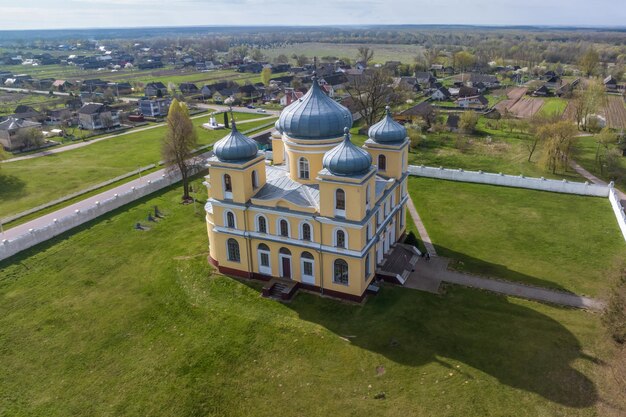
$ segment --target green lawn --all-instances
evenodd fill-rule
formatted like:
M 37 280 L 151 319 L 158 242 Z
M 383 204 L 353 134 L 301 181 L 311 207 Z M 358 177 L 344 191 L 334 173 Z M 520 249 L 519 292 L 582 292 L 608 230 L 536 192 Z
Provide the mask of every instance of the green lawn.
M 593 174 L 607 181 L 615 181 L 616 186 L 622 190 L 626 190 L 626 157 L 619 158 L 616 166 L 612 172 L 607 172 L 606 168 L 601 170 L 596 160 L 597 144 L 596 139 L 592 136 L 585 136 L 578 139 L 577 147 L 575 156 L 575 160 L 582 166 Z M 617 147 L 616 145 L 612 145 L 612 147 Z
M 566 108 L 568 103 L 567 100 L 560 98 L 554 97 L 552 98 L 547 98 L 543 99 L 544 103 L 540 110 L 540 113 L 548 116 L 553 115 L 562 115 Z
M 507 130 L 496 129 L 495 125 L 489 126 L 489 122 L 481 118 L 477 126 L 477 133 L 469 135 L 458 133 L 428 133 L 423 135 L 418 147 L 410 150 L 409 163 L 414 165 L 441 166 L 448 168 L 461 168 L 467 170 L 482 170 L 486 172 L 502 172 L 506 174 L 553 178 L 566 178 L 577 181 L 583 179 L 573 172 L 560 173 L 556 175 L 552 175 L 537 164 L 539 150 L 534 154 L 532 161 L 528 162 L 528 147 L 532 139 L 530 135 L 516 131 L 511 132 Z
M 0 264 L 0 414 L 14 416 L 277 416 L 509 416 L 596 416 L 599 399 L 605 400 L 600 376 L 613 353 L 594 314 L 492 295 L 481 291 L 451 287 L 443 297 L 385 285 L 380 294 L 359 306 L 301 293 L 288 305 L 260 298 L 259 285 L 227 278 L 213 272 L 206 262 L 207 246 L 204 215 L 179 204 L 180 188 L 154 195 Z M 134 231 L 132 226 L 156 205 L 168 216 L 145 232 Z
M 35 159 L 5 163 L 0 168 L 0 218 L 8 216 L 62 197 L 150 164 L 158 162 L 161 158 L 161 140 L 167 130 L 165 126 L 109 139 L 78 149 Z M 213 143 L 228 134 L 226 130 L 210 131 L 198 128 L 198 141 L 200 145 Z M 275 120 L 272 116 L 255 122 L 244 123 L 239 126 L 242 131 L 255 128 Z M 235 120 L 240 120 L 268 116 L 242 113 L 235 113 Z M 192 120 L 197 127 L 208 121 L 208 115 Z
M 409 189 L 415 205 L 439 254 L 457 260 L 454 266 L 461 270 L 536 285 L 566 290 L 582 295 L 600 296 L 604 294 L 607 288 L 606 273 L 620 259 L 626 257 L 626 246 L 607 199 L 577 196 L 511 188 L 419 178 L 410 178 Z

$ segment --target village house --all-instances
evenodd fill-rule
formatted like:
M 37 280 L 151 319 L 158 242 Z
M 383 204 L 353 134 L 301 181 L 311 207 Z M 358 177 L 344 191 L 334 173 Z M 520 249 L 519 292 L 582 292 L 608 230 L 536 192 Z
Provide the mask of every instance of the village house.
M 195 94 L 199 92 L 200 91 L 197 86 L 193 83 L 186 82 L 184 83 L 179 84 L 179 90 L 184 94 Z
M 17 118 L 11 116 L 0 123 L 0 144 L 6 151 L 13 151 L 21 149 L 26 145 L 23 141 L 23 137 L 20 133 L 29 129 L 36 129 L 41 130 L 41 123 L 31 121 Z
M 440 101 L 449 100 L 451 96 L 450 93 L 447 88 L 442 86 L 435 90 L 431 96 L 431 99 L 438 101 Z
M 171 98 L 151 98 L 143 97 L 138 102 L 138 107 L 140 112 L 143 116 L 152 117 L 163 117 L 167 116 L 171 102 Z
M 488 104 L 488 99 L 481 95 L 477 95 L 473 96 L 465 97 L 460 97 L 456 100 L 456 104 L 460 107 L 466 108 L 473 107 L 486 107 Z
M 82 129 L 92 130 L 109 129 L 120 126 L 120 120 L 118 111 L 109 107 L 109 106 L 99 103 L 86 103 L 78 112 L 79 123 Z
M 154 97 L 152 96 L 161 97 L 165 96 L 168 94 L 168 90 L 166 86 L 161 82 L 149 82 L 145 87 L 145 95 L 148 97 Z

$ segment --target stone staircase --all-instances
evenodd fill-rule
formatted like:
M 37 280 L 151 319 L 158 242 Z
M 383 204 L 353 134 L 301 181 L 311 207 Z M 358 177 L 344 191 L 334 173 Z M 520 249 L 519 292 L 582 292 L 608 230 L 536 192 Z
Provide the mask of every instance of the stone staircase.
M 298 288 L 298 283 L 294 281 L 277 278 L 273 278 L 263 287 L 262 292 L 262 297 L 270 298 L 282 301 L 289 301 L 295 294 Z

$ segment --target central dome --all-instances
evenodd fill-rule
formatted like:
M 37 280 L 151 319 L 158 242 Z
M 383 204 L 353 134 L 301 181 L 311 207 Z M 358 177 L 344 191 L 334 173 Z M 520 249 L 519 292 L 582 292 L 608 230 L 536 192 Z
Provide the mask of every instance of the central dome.
M 312 88 L 300 99 L 289 105 L 282 111 L 276 126 L 278 131 L 294 139 L 309 139 L 313 140 L 337 138 L 342 136 L 345 127 L 352 127 L 352 116 L 349 110 L 326 95 L 319 86 L 316 76 L 312 76 Z

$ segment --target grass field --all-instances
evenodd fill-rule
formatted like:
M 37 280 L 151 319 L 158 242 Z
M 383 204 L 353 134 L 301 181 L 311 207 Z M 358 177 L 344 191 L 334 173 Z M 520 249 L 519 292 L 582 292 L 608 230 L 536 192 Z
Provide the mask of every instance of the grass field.
M 458 260 L 456 268 L 478 274 L 569 291 L 582 295 L 600 296 L 607 289 L 606 273 L 618 260 L 626 257 L 626 245 L 619 231 L 617 223 L 607 199 L 551 193 L 529 190 L 419 178 L 410 178 L 409 189 L 416 207 L 439 254 Z
M 466 135 L 458 133 L 424 134 L 417 148 L 411 150 L 409 156 L 409 163 L 417 165 L 438 166 L 449 168 L 460 168 L 468 170 L 482 170 L 486 172 L 501 172 L 514 175 L 522 174 L 526 176 L 564 178 L 581 181 L 579 176 L 573 172 L 568 172 L 552 175 L 536 163 L 538 151 L 533 158 L 532 162 L 528 162 L 528 146 L 532 139 L 530 135 L 516 131 L 512 132 L 491 128 L 485 120 L 481 119 L 478 124 L 478 130 L 476 134 Z
M 568 101 L 557 97 L 547 98 L 543 99 L 544 103 L 540 110 L 540 114 L 547 115 L 556 115 L 561 116 L 564 112 L 568 104 Z
M 294 44 L 267 50 L 263 50 L 264 54 L 271 58 L 284 54 L 290 57 L 294 54 L 303 54 L 311 59 L 315 57 L 319 59 L 326 56 L 333 56 L 339 58 L 348 58 L 355 61 L 358 51 L 358 47 L 363 46 L 362 44 L 353 44 L 347 43 L 343 44 L 331 43 L 310 42 L 303 44 Z M 385 44 L 368 44 L 367 46 L 374 51 L 373 62 L 380 63 L 384 63 L 387 61 L 400 61 L 405 64 L 413 64 L 416 56 L 423 50 L 423 46 L 415 45 Z
M 207 245 L 204 216 L 179 203 L 181 189 L 172 189 L 131 205 L 0 264 L 0 414 L 15 416 L 267 416 L 476 416 L 596 416 L 598 402 L 606 400 L 600 376 L 613 354 L 595 315 L 576 310 L 564 309 L 453 287 L 442 297 L 390 286 L 363 305 L 353 305 L 302 293 L 286 305 L 260 298 L 258 284 L 234 280 L 214 273 L 207 263 Z M 156 204 L 167 216 L 144 233 L 132 229 Z
M 601 170 L 596 161 L 597 142 L 593 136 L 585 136 L 578 138 L 576 150 L 575 159 L 579 164 L 596 176 L 607 181 L 614 181 L 617 187 L 622 190 L 626 190 L 626 157 L 622 157 L 618 159 L 617 164 L 613 171 L 609 173 L 605 167 Z M 616 145 L 612 145 L 613 147 L 617 147 Z
M 160 160 L 161 141 L 166 131 L 166 126 L 108 139 L 85 147 L 61 153 L 29 160 L 5 163 L 0 168 L 0 218 L 5 217 L 56 199 L 134 170 Z M 269 123 L 275 119 L 266 115 L 236 113 L 235 120 L 267 117 L 263 120 L 241 124 L 240 129 L 244 131 Z M 200 145 L 213 143 L 228 134 L 226 130 L 210 131 L 198 128 L 198 141 Z M 192 120 L 197 127 L 208 121 L 208 115 Z

